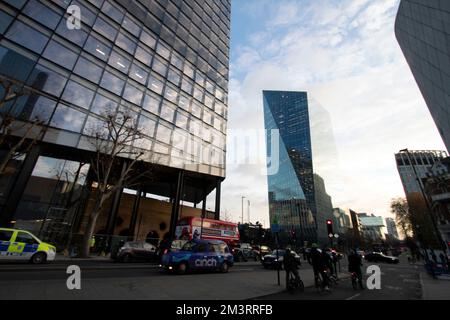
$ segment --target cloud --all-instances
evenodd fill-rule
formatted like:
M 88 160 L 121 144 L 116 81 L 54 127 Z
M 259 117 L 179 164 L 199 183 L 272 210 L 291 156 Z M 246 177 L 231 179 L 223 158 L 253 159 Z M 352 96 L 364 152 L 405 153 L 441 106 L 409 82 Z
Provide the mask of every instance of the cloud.
M 229 128 L 263 128 L 262 90 L 287 90 L 308 91 L 313 98 L 328 111 L 332 123 L 339 159 L 339 169 L 334 176 L 324 177 L 326 185 L 335 206 L 349 207 L 359 211 L 388 215 L 390 198 L 404 195 L 394 160 L 394 153 L 406 147 L 413 149 L 445 149 L 443 144 L 394 36 L 394 22 L 399 0 L 372 1 L 368 0 L 310 0 L 286 1 L 264 0 L 255 12 L 251 12 L 251 21 L 259 27 L 232 31 L 240 35 L 234 37 L 230 86 Z M 223 206 L 236 220 L 240 220 L 240 195 L 246 195 L 252 202 L 252 221 L 268 221 L 267 188 L 266 178 L 257 173 L 262 168 L 238 166 L 228 167 L 227 178 L 223 187 Z M 235 24 L 243 24 L 245 8 L 257 7 L 259 0 L 247 0 L 234 3 Z

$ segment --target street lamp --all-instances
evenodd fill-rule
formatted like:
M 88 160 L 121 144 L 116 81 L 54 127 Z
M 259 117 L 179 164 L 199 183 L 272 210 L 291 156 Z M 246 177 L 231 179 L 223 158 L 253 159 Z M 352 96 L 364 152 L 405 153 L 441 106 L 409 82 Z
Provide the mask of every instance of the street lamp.
M 409 149 L 404 149 L 399 151 L 402 152 L 406 153 L 409 163 L 410 167 L 412 168 L 420 189 L 422 195 L 425 201 L 426 206 L 430 216 L 434 230 L 436 234 L 438 241 L 442 247 L 443 251 L 446 256 L 447 252 L 447 249 L 444 243 L 436 223 L 432 209 L 427 196 L 424 190 L 424 187 L 422 181 L 419 176 L 415 167 L 412 162 Z

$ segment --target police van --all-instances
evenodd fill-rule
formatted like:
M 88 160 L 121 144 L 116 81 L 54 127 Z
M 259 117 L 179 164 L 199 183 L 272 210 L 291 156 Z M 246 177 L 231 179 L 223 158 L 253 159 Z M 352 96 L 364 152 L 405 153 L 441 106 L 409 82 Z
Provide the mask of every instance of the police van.
M 15 229 L 0 228 L 0 261 L 28 261 L 34 264 L 41 264 L 47 261 L 54 261 L 56 254 L 56 248 L 49 244 L 43 242 L 36 237 L 31 233 L 27 231 Z
M 233 266 L 234 261 L 227 244 L 223 241 L 215 240 L 193 240 L 188 242 L 178 251 L 172 251 L 163 255 L 160 267 L 166 271 L 171 272 L 175 272 L 179 274 L 183 274 L 190 271 L 219 271 L 224 273 L 228 272 L 229 268 Z

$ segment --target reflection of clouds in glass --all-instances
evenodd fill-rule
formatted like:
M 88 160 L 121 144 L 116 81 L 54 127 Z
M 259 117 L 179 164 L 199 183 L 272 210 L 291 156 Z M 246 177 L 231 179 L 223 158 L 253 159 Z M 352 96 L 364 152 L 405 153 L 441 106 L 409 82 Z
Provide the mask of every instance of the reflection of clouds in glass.
M 330 115 L 326 109 L 317 101 L 310 97 L 309 100 L 309 108 L 313 157 L 313 164 L 314 172 L 319 175 L 324 179 L 327 191 L 332 196 L 337 193 L 335 191 L 342 189 L 342 182 L 340 170 L 339 159 L 333 128 Z
M 64 105 L 59 104 L 51 122 L 51 125 L 63 129 L 71 131 L 80 132 L 84 122 L 86 115 L 83 113 L 70 108 Z

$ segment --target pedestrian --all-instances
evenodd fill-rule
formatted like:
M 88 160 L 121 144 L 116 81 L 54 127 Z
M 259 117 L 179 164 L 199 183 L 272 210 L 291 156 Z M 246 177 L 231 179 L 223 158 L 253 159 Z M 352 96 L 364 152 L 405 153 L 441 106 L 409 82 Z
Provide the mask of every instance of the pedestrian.
M 315 283 L 316 289 L 319 285 L 318 281 L 320 275 L 322 278 L 322 282 L 321 286 L 327 291 L 330 291 L 329 287 L 328 278 L 325 271 L 326 265 L 324 259 L 323 253 L 319 250 L 317 243 L 313 243 L 311 249 L 309 256 L 309 263 L 312 265 L 315 279 Z

